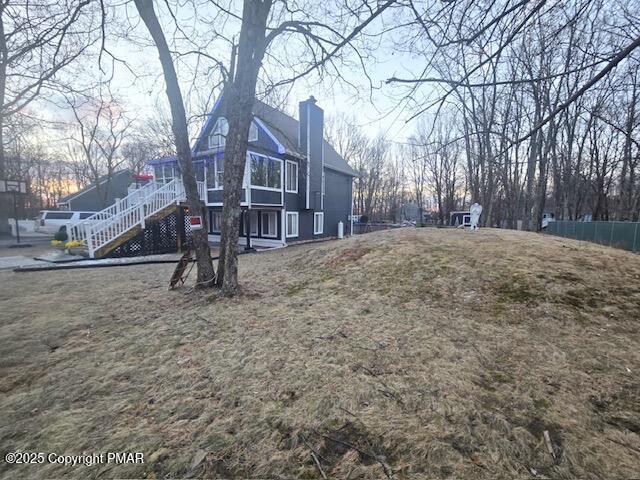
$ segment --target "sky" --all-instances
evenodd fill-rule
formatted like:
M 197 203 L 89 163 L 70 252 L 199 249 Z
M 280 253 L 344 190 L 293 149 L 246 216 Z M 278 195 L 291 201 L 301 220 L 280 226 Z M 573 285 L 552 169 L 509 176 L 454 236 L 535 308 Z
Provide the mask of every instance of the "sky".
M 296 82 L 288 95 L 286 111 L 297 117 L 297 103 L 313 95 L 327 116 L 342 114 L 353 117 L 369 136 L 383 134 L 391 141 L 402 143 L 415 130 L 416 122 L 404 123 L 411 112 L 398 101 L 398 89 L 383 83 L 388 77 L 395 75 L 409 76 L 417 66 L 416 59 L 399 52 L 388 45 L 379 45 L 374 37 L 370 41 L 371 54 L 366 62 L 366 74 L 356 62 L 354 54 L 347 54 L 347 64 L 339 70 L 345 81 L 337 81 L 334 74 L 320 80 L 315 73 Z M 111 58 L 103 54 L 102 65 L 108 76 L 112 74 L 111 89 L 121 100 L 128 114 L 143 121 L 154 114 L 159 105 L 168 112 L 159 59 L 145 26 L 139 22 L 134 6 L 130 5 L 113 12 L 106 47 L 120 60 L 113 63 L 114 71 L 110 71 Z M 191 38 L 189 42 L 174 38 L 182 36 L 176 29 L 173 19 L 166 10 L 158 10 L 168 40 L 181 52 L 198 49 L 221 58 L 228 64 L 229 48 L 227 43 L 208 39 L 208 29 L 212 27 L 201 20 L 207 15 L 200 11 L 196 16 L 190 8 L 181 8 L 173 11 L 183 31 Z M 211 63 L 195 55 L 183 56 L 176 64 L 188 112 L 195 116 L 212 107 L 215 97 L 210 94 L 216 83 L 216 75 L 205 71 L 202 65 Z M 104 75 L 98 65 L 96 60 L 80 66 L 68 74 L 73 80 L 89 84 Z M 51 118 L 64 121 L 71 121 L 71 114 L 49 104 L 43 107 Z M 272 53 L 279 58 L 288 60 L 287 55 L 295 55 L 275 44 Z M 225 36 L 237 35 L 239 25 L 227 20 Z M 193 118 L 191 129 L 193 134 L 198 132 L 205 118 Z M 368 32 L 375 32 L 388 20 L 383 18 L 369 26 Z M 284 67 L 278 67 L 277 76 L 286 77 L 293 75 Z M 274 66 L 267 64 L 264 72 L 272 74 Z M 374 89 L 369 89 L 368 74 Z

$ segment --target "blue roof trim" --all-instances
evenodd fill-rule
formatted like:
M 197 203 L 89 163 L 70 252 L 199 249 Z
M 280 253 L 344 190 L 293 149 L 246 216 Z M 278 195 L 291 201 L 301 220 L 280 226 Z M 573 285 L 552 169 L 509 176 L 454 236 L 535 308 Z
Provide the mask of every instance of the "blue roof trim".
M 151 166 L 169 163 L 177 163 L 177 157 L 175 156 L 165 156 L 167 157 L 162 157 L 150 160 L 146 164 Z

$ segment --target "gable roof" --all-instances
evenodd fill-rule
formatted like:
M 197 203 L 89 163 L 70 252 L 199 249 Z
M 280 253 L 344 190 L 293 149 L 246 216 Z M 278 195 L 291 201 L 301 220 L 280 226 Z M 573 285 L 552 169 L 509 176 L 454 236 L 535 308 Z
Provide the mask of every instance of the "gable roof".
M 306 157 L 306 153 L 302 152 L 298 146 L 299 125 L 299 121 L 287 114 L 256 99 L 253 110 L 254 116 L 261 120 L 275 137 L 279 143 L 283 145 L 287 154 L 302 158 Z M 344 160 L 326 140 L 323 140 L 324 154 L 324 163 L 325 167 L 353 176 L 358 176 L 357 172 Z
M 109 175 L 104 175 L 99 178 L 97 183 L 93 182 L 88 185 L 84 188 L 59 199 L 58 199 L 57 203 L 65 203 L 83 195 L 89 191 L 95 188 L 97 184 L 102 185 L 109 180 Z M 129 169 L 124 169 L 112 173 L 111 178 L 112 181 L 118 177 L 122 175 L 132 176 L 133 172 Z

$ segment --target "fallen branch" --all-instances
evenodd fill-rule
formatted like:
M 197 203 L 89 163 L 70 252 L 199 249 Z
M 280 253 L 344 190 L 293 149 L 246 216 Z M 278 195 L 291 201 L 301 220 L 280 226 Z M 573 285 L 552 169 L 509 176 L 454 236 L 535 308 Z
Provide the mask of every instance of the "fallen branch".
M 609 437 L 604 437 L 608 440 L 612 442 L 627 448 L 638 453 L 640 453 L 640 449 L 637 448 L 626 444 L 622 442 Z
M 549 433 L 546 429 L 543 433 L 544 440 L 548 451 L 553 458 L 556 459 L 556 457 L 550 437 Z
M 300 433 L 300 437 L 305 445 L 309 448 L 312 457 L 321 475 L 324 480 L 327 480 L 327 477 L 316 455 L 315 451 L 311 446 L 306 440 L 304 436 Z
M 326 439 L 336 443 L 340 444 L 356 451 L 363 455 L 364 455 L 379 463 L 381 465 L 386 476 L 391 480 L 392 476 L 387 466 L 379 457 L 361 449 L 347 442 L 331 437 L 327 435 L 316 432 L 319 435 Z

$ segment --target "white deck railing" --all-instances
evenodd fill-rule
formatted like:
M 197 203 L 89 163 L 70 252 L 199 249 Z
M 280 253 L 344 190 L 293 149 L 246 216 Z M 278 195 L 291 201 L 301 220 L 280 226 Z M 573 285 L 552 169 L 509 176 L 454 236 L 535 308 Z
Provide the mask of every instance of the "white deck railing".
M 81 221 L 68 225 L 67 230 L 70 240 L 80 240 L 86 243 L 90 257 L 93 259 L 96 251 L 127 232 L 138 225 L 144 228 L 146 219 L 172 204 L 177 204 L 187 198 L 181 179 L 177 178 L 165 184 L 159 184 L 153 181 L 139 189 L 135 190 L 109 207 Z M 198 194 L 202 200 L 206 201 L 206 187 L 204 182 L 198 182 Z

